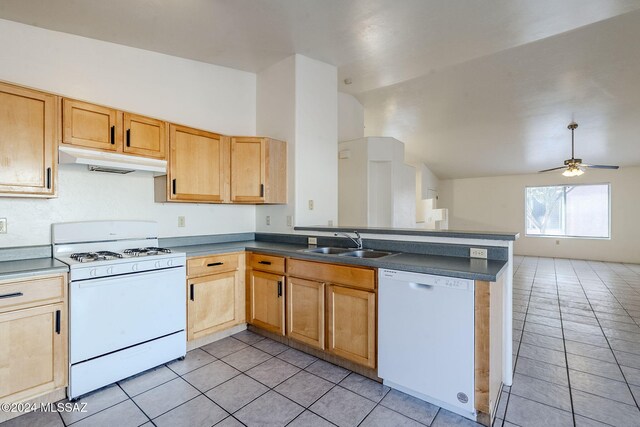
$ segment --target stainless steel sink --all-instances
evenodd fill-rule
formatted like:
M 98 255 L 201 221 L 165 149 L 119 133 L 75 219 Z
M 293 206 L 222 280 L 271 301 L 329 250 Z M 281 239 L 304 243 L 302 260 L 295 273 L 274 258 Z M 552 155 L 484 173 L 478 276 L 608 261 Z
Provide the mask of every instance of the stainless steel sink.
M 358 250 L 354 251 L 346 252 L 340 254 L 340 256 L 360 258 L 379 258 L 391 255 L 391 253 L 387 252 L 371 250 Z
M 320 248 L 308 249 L 304 249 L 303 252 L 306 252 L 322 254 L 341 254 L 352 251 L 353 249 L 344 248 L 330 247 L 318 247 Z

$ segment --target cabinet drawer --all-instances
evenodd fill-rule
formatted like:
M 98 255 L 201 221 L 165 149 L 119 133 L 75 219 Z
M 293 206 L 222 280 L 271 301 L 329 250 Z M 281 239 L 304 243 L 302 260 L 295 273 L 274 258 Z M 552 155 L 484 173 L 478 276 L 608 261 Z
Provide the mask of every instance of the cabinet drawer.
M 0 283 L 0 313 L 21 306 L 33 306 L 63 300 L 66 283 L 66 277 L 63 275 L 38 278 L 32 278 L 16 281 L 12 281 Z
M 187 276 L 192 277 L 213 274 L 238 270 L 238 261 L 239 253 L 234 253 L 232 254 L 226 254 L 214 255 L 203 257 L 191 258 L 187 260 Z
M 285 273 L 285 259 L 282 257 L 274 256 L 252 253 L 251 256 L 250 266 L 254 269 L 264 271 L 278 273 Z
M 375 270 L 367 268 L 353 267 L 348 266 L 290 259 L 288 265 L 288 273 L 292 276 L 320 281 L 345 285 L 368 290 L 375 290 Z

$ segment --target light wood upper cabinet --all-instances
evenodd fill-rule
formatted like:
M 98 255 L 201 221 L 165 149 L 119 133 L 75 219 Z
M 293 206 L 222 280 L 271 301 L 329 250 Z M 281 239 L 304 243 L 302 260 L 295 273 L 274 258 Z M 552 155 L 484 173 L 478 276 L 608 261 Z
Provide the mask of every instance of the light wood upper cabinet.
M 287 202 L 287 158 L 285 142 L 268 138 L 256 137 L 231 137 L 231 201 L 237 203 L 256 203 L 275 204 Z
M 325 284 L 321 282 L 306 280 L 293 277 L 289 277 L 287 284 L 287 336 L 314 347 L 321 349 L 325 349 L 325 337 L 324 332 L 325 326 Z
M 76 146 L 107 151 L 122 151 L 122 125 L 121 114 L 117 110 L 84 102 L 68 99 L 63 99 L 63 143 Z
M 111 108 L 80 101 L 64 98 L 62 104 L 62 143 L 94 150 L 115 152 L 125 154 L 160 159 L 165 159 L 167 150 L 167 125 L 164 121 L 121 111 Z
M 376 368 L 376 293 L 334 285 L 329 285 L 327 289 L 327 323 L 328 351 L 344 358 L 371 368 Z
M 257 271 L 251 271 L 249 275 L 250 295 L 250 316 L 249 323 L 264 329 L 281 335 L 285 335 L 285 298 L 284 294 L 285 280 L 284 276 Z
M 38 196 L 51 197 L 55 196 L 55 188 L 57 149 L 56 135 L 57 131 L 57 105 L 55 96 L 32 90 L 6 84 L 0 82 L 0 194 L 11 196 Z
M 228 155 L 228 138 L 221 135 L 181 126 L 171 124 L 169 135 L 170 154 L 166 181 L 167 199 L 173 201 L 208 202 L 215 202 L 220 203 L 228 200 L 228 163 L 225 159 Z M 158 196 L 156 192 L 156 200 L 161 201 Z
M 123 152 L 126 154 L 135 154 L 147 157 L 153 157 L 163 159 L 166 157 L 166 129 L 165 122 L 150 118 L 129 113 L 123 113 L 124 131 L 124 143 Z

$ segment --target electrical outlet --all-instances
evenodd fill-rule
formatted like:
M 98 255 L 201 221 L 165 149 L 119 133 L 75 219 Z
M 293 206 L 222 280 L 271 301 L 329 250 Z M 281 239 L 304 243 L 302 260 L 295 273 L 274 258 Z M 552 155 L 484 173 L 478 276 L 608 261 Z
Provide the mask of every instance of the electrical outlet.
M 474 258 L 478 258 L 487 259 L 487 249 L 474 248 L 470 248 L 470 257 Z
M 186 221 L 185 216 L 178 216 L 178 227 L 185 227 L 186 225 Z
M 271 220 L 270 216 L 266 216 L 266 225 L 269 226 L 271 225 Z
M 293 223 L 293 217 L 290 215 L 289 214 L 286 218 L 286 223 L 288 227 L 292 227 Z
M 333 227 L 334 223 L 333 225 L 333 220 L 329 220 L 328 222 L 328 226 L 331 227 Z
M 0 218 L 0 234 L 4 234 L 7 233 L 7 219 L 5 218 Z
M 313 210 L 314 208 L 314 202 L 313 200 L 309 200 L 308 203 L 308 208 L 309 210 Z
M 315 237 L 308 237 L 308 245 L 317 245 L 317 238 Z

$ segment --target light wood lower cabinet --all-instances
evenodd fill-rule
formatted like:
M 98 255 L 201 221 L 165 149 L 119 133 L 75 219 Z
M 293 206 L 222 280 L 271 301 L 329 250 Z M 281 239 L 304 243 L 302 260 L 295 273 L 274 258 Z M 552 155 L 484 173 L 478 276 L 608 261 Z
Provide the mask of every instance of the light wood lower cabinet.
M 314 347 L 321 349 L 325 349 L 325 284 L 321 282 L 289 277 L 287 284 L 287 336 Z
M 327 288 L 327 323 L 328 351 L 338 356 L 372 368 L 376 367 L 376 293 L 331 284 Z
M 207 276 L 188 280 L 189 295 L 188 306 L 188 341 L 222 330 L 240 323 L 244 317 L 242 313 L 244 309 L 244 298 L 240 298 L 240 287 L 235 272 L 230 272 Z
M 264 329 L 281 335 L 285 335 L 285 277 L 281 275 L 252 270 L 249 275 L 250 287 L 250 316 L 249 323 Z
M 66 376 L 65 362 L 66 340 L 61 331 L 61 324 L 64 307 L 63 303 L 1 313 L 0 316 L 0 336 L 4 338 L 0 354 L 0 400 L 15 402 L 65 386 Z
M 38 397 L 65 387 L 67 383 L 67 345 L 66 286 L 57 286 L 66 284 L 66 275 L 51 276 L 43 281 L 42 278 L 25 279 L 0 282 L 0 296 L 4 302 L 16 300 L 19 304 L 0 306 L 0 402 L 15 403 Z M 46 295 L 38 289 L 30 293 L 31 284 L 37 286 L 47 281 L 52 287 L 63 290 L 61 295 L 55 292 Z
M 242 323 L 246 321 L 245 308 L 244 253 L 232 253 L 193 258 L 187 261 L 188 278 L 187 283 L 187 341 L 195 340 Z

